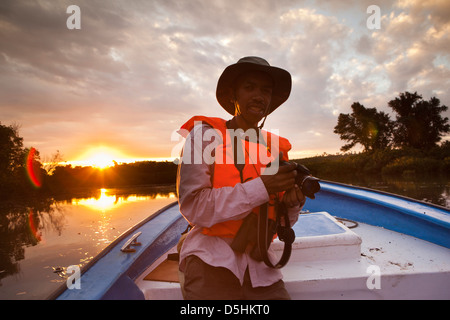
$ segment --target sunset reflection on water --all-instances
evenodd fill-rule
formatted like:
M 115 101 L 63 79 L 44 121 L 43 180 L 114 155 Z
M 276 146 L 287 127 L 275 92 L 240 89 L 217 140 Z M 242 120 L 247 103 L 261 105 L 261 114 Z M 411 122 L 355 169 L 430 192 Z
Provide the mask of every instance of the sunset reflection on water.
M 90 208 L 96 211 L 107 211 L 126 203 L 129 203 L 143 201 L 147 201 L 153 199 L 176 199 L 176 195 L 174 192 L 166 193 L 159 193 L 148 195 L 138 195 L 134 194 L 130 195 L 119 195 L 114 192 L 114 189 L 109 189 L 101 188 L 99 197 L 95 197 L 76 199 L 72 199 L 72 205 L 82 205 Z
M 121 194 L 119 190 L 102 188 L 99 195 L 87 198 L 77 198 L 72 200 L 71 206 L 78 208 L 78 215 L 84 216 L 84 222 L 76 222 L 81 227 L 88 227 L 83 229 L 85 231 L 79 234 L 90 235 L 92 244 L 99 246 L 111 243 L 124 231 L 116 225 L 128 225 L 127 221 L 133 221 L 136 223 L 145 218 L 152 213 L 142 207 L 148 206 L 149 201 L 153 202 L 164 201 L 176 201 L 176 196 L 174 192 L 143 194 Z M 144 213 L 142 219 L 136 219 L 136 217 L 140 217 Z

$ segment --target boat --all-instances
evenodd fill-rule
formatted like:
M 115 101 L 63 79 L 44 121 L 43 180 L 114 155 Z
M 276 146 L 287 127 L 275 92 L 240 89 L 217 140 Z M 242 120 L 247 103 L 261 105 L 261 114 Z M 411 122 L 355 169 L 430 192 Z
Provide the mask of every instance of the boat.
M 327 181 L 321 181 L 321 189 L 314 200 L 308 199 L 293 229 L 296 235 L 289 262 L 281 269 L 286 287 L 293 300 L 302 299 L 434 299 L 450 300 L 450 210 L 444 207 L 380 191 Z M 180 284 L 184 277 L 178 270 L 177 242 L 189 225 L 180 213 L 178 203 L 174 202 L 156 212 L 121 235 L 81 270 L 80 276 L 65 283 L 48 298 L 60 300 L 111 300 L 115 299 L 178 300 L 183 299 Z M 282 251 L 284 244 L 277 239 L 271 244 L 275 251 Z M 79 280 L 78 286 L 70 285 Z

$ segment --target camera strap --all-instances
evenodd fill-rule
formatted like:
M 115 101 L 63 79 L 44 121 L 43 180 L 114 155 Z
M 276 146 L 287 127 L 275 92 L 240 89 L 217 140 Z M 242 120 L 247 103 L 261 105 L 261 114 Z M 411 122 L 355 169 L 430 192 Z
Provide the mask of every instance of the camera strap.
M 271 241 L 267 241 L 267 237 L 271 234 L 269 228 L 268 207 L 268 203 L 263 204 L 260 208 L 260 212 L 258 216 L 258 223 L 257 242 L 260 254 L 266 265 L 272 268 L 282 268 L 287 263 L 290 258 L 293 243 L 295 239 L 295 234 L 290 225 L 288 211 L 284 203 L 276 199 L 275 207 L 276 205 L 277 225 L 277 230 L 278 238 L 284 243 L 284 247 L 282 255 L 280 259 L 276 264 L 272 264 L 268 256 L 268 250 Z M 281 225 L 281 216 L 284 220 L 284 226 Z
M 268 256 L 268 251 L 272 238 L 273 232 L 269 231 L 268 203 L 261 205 L 257 221 L 257 244 L 260 255 L 266 265 L 272 268 L 281 268 L 289 261 L 292 249 L 292 244 L 295 239 L 295 234 L 291 227 L 287 209 L 284 203 L 276 199 L 275 203 L 276 219 L 276 233 L 278 234 L 278 238 L 284 243 L 284 247 L 282 255 L 279 261 L 274 266 Z M 245 182 L 243 175 L 243 171 L 246 163 L 240 164 L 238 160 L 243 158 L 243 151 L 241 139 L 239 137 L 235 137 L 232 142 L 234 158 L 234 164 L 238 172 L 239 170 L 241 183 Z M 258 143 L 262 143 L 267 147 L 266 143 L 261 135 L 258 135 Z M 231 128 L 229 120 L 227 123 L 227 129 Z M 283 217 L 284 222 L 284 226 L 281 225 L 281 217 Z

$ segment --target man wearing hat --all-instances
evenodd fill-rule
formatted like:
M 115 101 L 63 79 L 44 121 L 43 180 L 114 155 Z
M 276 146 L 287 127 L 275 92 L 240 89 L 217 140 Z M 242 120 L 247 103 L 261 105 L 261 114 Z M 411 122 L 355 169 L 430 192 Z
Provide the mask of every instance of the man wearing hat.
M 195 116 L 183 125 L 180 132 L 187 138 L 177 178 L 180 211 L 193 228 L 185 238 L 180 250 L 180 271 L 184 273 L 183 295 L 185 299 L 289 299 L 280 270 L 269 266 L 262 259 L 250 235 L 240 250 L 235 245 L 238 233 L 244 225 L 254 224 L 250 218 L 257 217 L 262 207 L 267 209 L 270 220 L 275 220 L 275 203 L 283 203 L 287 210 L 291 224 L 296 222 L 299 212 L 305 201 L 305 197 L 295 183 L 296 169 L 295 163 L 278 167 L 278 160 L 287 161 L 291 146 L 288 140 L 261 129 L 267 116 L 287 100 L 291 90 L 291 77 L 288 71 L 269 65 L 266 60 L 258 57 L 245 57 L 225 69 L 218 81 L 216 94 L 219 104 L 233 117 L 228 121 L 218 118 Z M 274 258 L 270 248 L 268 254 Z

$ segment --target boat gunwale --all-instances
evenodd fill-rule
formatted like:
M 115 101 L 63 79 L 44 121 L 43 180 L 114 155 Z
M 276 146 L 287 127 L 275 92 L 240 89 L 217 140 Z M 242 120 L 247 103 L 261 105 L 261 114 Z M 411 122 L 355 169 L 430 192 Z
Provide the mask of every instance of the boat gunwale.
M 328 190 L 325 185 L 324 191 L 333 193 L 357 199 L 396 210 L 415 217 L 434 223 L 436 223 L 447 228 L 450 228 L 450 209 L 443 206 L 419 200 L 404 196 L 383 191 L 369 188 L 328 181 L 322 181 L 330 185 L 330 190 Z M 431 213 L 421 212 L 418 207 L 413 208 L 409 206 L 405 206 L 389 201 L 389 198 L 394 198 L 404 202 L 417 204 L 432 209 L 438 210 Z M 369 193 L 366 195 L 348 192 L 348 190 L 343 190 L 333 189 L 333 185 L 348 189 L 352 189 L 356 191 L 360 190 Z M 385 199 L 376 199 L 375 197 L 371 197 L 370 194 L 377 194 L 388 197 Z
M 433 203 L 420 200 L 406 196 L 393 193 L 381 190 L 360 186 L 326 180 L 322 180 L 320 181 L 329 184 L 341 186 L 347 188 L 356 189 L 360 189 L 364 191 L 375 193 L 377 193 L 391 197 L 398 198 L 402 200 L 419 203 L 423 205 L 446 211 L 450 214 L 450 208 Z

